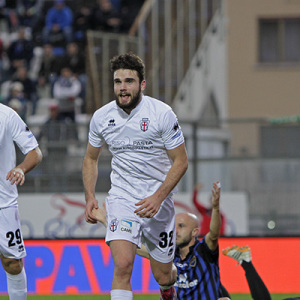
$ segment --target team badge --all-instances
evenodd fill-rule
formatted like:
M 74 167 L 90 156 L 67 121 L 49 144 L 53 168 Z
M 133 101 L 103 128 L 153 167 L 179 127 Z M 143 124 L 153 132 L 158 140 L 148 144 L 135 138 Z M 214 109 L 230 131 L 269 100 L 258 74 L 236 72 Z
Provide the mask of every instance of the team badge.
M 145 132 L 146 131 L 147 131 L 149 126 L 150 120 L 147 118 L 142 118 L 142 120 L 140 122 L 140 129 Z
M 189 267 L 195 267 L 196 265 L 196 260 L 197 262 L 195 255 L 190 261 L 189 265 L 191 266 Z
M 109 225 L 110 231 L 115 232 L 117 230 L 118 226 L 119 223 L 117 219 L 116 218 L 114 219 L 110 222 L 110 227 Z

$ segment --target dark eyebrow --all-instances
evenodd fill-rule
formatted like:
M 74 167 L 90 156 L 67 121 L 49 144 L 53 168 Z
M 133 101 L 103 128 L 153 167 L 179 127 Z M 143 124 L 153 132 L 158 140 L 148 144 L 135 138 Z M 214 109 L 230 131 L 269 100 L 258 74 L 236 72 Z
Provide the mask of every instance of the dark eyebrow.
M 134 81 L 137 79 L 129 77 L 127 78 L 125 78 L 124 81 Z M 115 78 L 114 81 L 121 81 L 121 79 L 119 78 Z

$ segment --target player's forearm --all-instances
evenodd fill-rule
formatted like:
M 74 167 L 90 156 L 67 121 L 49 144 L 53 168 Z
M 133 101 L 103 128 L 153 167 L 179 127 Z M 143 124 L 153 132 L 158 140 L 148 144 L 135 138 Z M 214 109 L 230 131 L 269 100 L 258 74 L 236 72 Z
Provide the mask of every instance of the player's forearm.
M 188 161 L 184 159 L 179 159 L 175 161 L 174 162 L 167 175 L 165 180 L 155 194 L 158 197 L 163 201 L 175 187 L 178 183 L 185 173 L 188 167 Z
M 82 173 L 83 181 L 85 192 L 85 197 L 86 201 L 95 197 L 95 189 L 98 176 L 98 168 L 97 161 L 93 160 L 86 156 L 83 161 Z
M 27 153 L 23 162 L 19 164 L 16 168 L 18 168 L 22 169 L 23 173 L 25 174 L 37 166 L 42 160 L 42 153 L 38 146 L 37 148 L 34 149 Z
M 210 226 L 210 237 L 213 241 L 217 241 L 218 240 L 220 235 L 221 221 L 221 217 L 219 207 L 217 208 L 213 208 L 212 211 Z

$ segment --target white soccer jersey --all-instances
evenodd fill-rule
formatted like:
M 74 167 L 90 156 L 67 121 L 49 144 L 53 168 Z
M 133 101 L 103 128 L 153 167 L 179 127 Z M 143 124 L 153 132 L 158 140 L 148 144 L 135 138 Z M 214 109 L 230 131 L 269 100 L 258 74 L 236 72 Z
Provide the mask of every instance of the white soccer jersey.
M 138 200 L 151 195 L 158 189 L 165 179 L 168 172 L 172 164 L 167 154 L 166 150 L 170 150 L 175 148 L 184 143 L 184 138 L 176 116 L 170 106 L 156 99 L 143 95 L 142 100 L 135 109 L 133 109 L 129 115 L 116 105 L 116 101 L 112 101 L 95 112 L 90 124 L 89 143 L 94 147 L 101 147 L 105 142 L 113 156 L 112 161 L 111 184 L 110 195 L 123 196 L 128 199 L 128 195 Z
M 0 103 L 0 208 L 8 207 L 17 205 L 17 201 L 18 193 L 16 184 L 11 185 L 10 181 L 6 180 L 7 173 L 16 166 L 16 155 L 14 143 L 16 143 L 24 155 L 38 146 L 37 140 L 35 138 L 32 133 L 16 112 L 10 108 Z

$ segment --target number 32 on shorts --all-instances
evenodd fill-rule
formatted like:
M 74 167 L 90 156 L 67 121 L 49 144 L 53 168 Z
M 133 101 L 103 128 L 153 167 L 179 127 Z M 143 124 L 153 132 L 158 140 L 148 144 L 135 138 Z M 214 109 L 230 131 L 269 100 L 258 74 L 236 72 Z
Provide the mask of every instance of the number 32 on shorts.
M 160 239 L 159 246 L 162 248 L 164 248 L 173 246 L 173 231 L 170 231 L 169 234 L 166 232 L 161 232 L 159 236 L 160 236 L 161 240 Z

